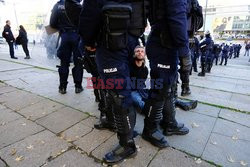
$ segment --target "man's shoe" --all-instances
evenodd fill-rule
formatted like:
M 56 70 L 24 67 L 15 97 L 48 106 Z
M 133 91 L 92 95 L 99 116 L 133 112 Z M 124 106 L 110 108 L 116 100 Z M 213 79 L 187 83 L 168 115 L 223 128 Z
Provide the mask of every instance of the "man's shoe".
M 123 161 L 124 160 L 128 158 L 132 158 L 133 157 L 137 154 L 137 150 L 135 145 L 131 146 L 128 146 L 124 147 L 120 145 L 118 145 L 114 150 L 106 154 L 103 159 L 105 164 L 109 165 L 113 165 Z
M 176 135 L 185 135 L 189 133 L 189 129 L 186 127 L 185 127 L 183 123 L 178 123 L 178 124 L 174 126 L 170 126 L 163 128 L 163 134 L 167 136 Z
M 165 137 L 159 130 L 154 130 L 156 131 L 152 132 L 145 130 L 145 128 L 143 129 L 142 138 L 145 140 L 149 142 L 153 145 L 160 148 L 164 148 L 169 147 L 169 145 Z
M 181 108 L 183 110 L 188 111 L 196 108 L 198 104 L 198 101 L 196 100 L 192 101 L 194 100 L 190 101 L 183 101 L 179 99 L 177 99 L 175 103 L 177 107 Z
M 75 87 L 75 92 L 76 94 L 81 93 L 84 89 L 81 87 Z
M 59 88 L 59 93 L 64 94 L 68 93 L 66 92 L 66 88 L 60 87 Z
M 16 57 L 10 57 L 13 59 L 19 59 Z
M 23 59 L 30 59 L 30 56 L 27 56 Z
M 205 76 L 205 73 L 200 72 L 199 74 L 198 72 L 198 76 Z

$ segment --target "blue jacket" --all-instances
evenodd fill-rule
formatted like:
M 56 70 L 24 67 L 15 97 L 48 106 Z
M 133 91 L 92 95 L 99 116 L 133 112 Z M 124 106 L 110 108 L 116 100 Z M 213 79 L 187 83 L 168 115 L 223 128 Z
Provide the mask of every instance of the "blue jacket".
M 63 0 L 61 0 L 57 2 L 54 6 L 52 10 L 52 13 L 50 19 L 50 25 L 51 27 L 59 30 L 60 31 L 62 31 L 68 29 L 76 29 L 76 28 L 69 20 L 66 14 L 64 3 L 65 1 Z
M 5 38 L 7 42 L 14 41 L 15 41 L 15 39 L 11 30 L 11 27 L 9 25 L 5 25 L 7 26 L 4 26 L 4 30 L 2 34 L 4 38 Z

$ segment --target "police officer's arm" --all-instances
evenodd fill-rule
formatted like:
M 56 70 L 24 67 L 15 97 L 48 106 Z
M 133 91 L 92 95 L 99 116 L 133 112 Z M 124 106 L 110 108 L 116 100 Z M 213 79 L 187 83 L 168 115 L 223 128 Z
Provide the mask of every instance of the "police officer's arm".
M 80 13 L 81 13 L 82 7 L 81 2 L 80 4 L 79 0 L 65 0 L 65 8 L 67 15 L 69 19 L 73 25 L 78 26 Z
M 94 48 L 92 47 L 94 47 L 97 40 L 97 37 L 100 31 L 101 19 L 101 9 L 100 4 L 96 1 L 98 0 L 84 0 L 83 8 L 82 9 L 79 20 L 79 33 L 84 41 L 85 45 L 86 46 Z
M 53 28 L 58 29 L 58 8 L 57 10 L 58 6 L 59 5 L 55 4 L 52 10 L 52 11 L 50 19 L 50 26 Z
M 173 45 L 176 47 L 185 47 L 188 42 L 187 27 L 187 17 L 186 13 L 187 11 L 187 7 L 186 0 L 165 0 L 166 10 L 166 22 L 171 35 L 173 35 L 172 37 L 173 41 Z

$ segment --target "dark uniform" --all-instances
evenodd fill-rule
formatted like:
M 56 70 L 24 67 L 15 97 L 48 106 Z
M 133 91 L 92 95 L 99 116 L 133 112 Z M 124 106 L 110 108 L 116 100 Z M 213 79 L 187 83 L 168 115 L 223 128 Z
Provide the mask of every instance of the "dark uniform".
M 197 69 L 197 61 L 199 58 L 199 42 L 197 38 L 196 37 L 192 37 L 194 38 L 189 39 L 189 45 L 191 53 L 192 63 L 192 67 L 194 71 L 195 72 L 199 71 Z
M 11 30 L 11 27 L 10 26 L 6 24 L 4 27 L 4 31 L 3 31 L 2 35 L 6 40 L 9 46 L 9 50 L 11 58 L 16 59 L 18 58 L 14 56 L 14 45 L 15 39 Z
M 59 30 L 60 35 L 61 39 L 61 43 L 57 52 L 57 55 L 61 61 L 61 64 L 58 70 L 59 74 L 60 80 L 59 92 L 65 95 L 68 82 L 67 81 L 69 73 L 69 69 L 71 57 L 73 53 L 73 56 L 74 66 L 72 70 L 73 77 L 75 85 L 75 91 L 76 93 L 80 93 L 83 89 L 82 87 L 83 69 L 81 62 L 79 59 L 80 55 L 81 56 L 79 51 L 78 48 L 80 37 L 77 32 L 77 28 L 71 23 L 66 15 L 64 3 L 64 0 L 59 0 L 55 5 L 52 11 L 52 12 L 50 20 L 50 25 L 51 27 Z
M 183 48 L 182 55 L 188 55 L 189 50 L 188 45 L 186 5 L 187 5 L 185 0 L 158 0 L 160 1 L 150 0 L 149 20 L 151 27 L 151 31 L 146 46 L 147 55 L 150 62 L 150 74 L 152 79 L 161 81 L 162 85 L 163 86 L 159 87 L 151 81 L 151 88 L 148 100 L 145 105 L 145 112 L 146 114 L 144 122 L 144 127 L 142 137 L 154 145 L 161 148 L 167 147 L 168 145 L 167 141 L 163 134 L 159 131 L 158 126 L 160 122 L 164 129 L 164 134 L 167 135 L 168 130 L 174 128 L 179 129 L 184 127 L 179 127 L 175 119 L 174 107 L 175 109 L 174 98 L 172 88 L 175 84 L 177 78 L 179 49 Z M 163 119 L 161 118 L 163 113 Z
M 94 92 L 96 98 L 95 101 L 100 103 L 98 105 L 98 109 L 100 112 L 100 117 L 99 121 L 93 126 L 97 129 L 108 129 L 113 131 L 115 130 L 114 119 L 111 103 L 111 99 L 107 92 L 107 90 L 100 88 L 96 87 L 99 83 L 98 81 L 100 78 L 97 68 L 95 51 L 89 51 L 85 49 L 85 45 L 83 44 L 83 40 L 81 40 L 79 44 L 79 49 L 82 56 L 81 60 L 85 70 L 92 75 L 91 79 L 93 84 Z M 81 0 L 65 0 L 65 7 L 67 15 L 70 20 L 74 25 L 78 27 L 80 13 L 82 9 Z
M 224 60 L 225 60 L 224 66 L 225 65 L 227 65 L 228 55 L 229 51 L 229 47 L 227 44 L 223 46 L 222 49 L 222 55 L 220 65 L 222 65 Z
M 207 64 L 208 66 L 207 62 L 209 61 L 209 63 L 211 58 L 212 60 L 212 51 L 211 53 L 212 49 L 212 46 L 213 42 L 210 36 L 210 32 L 206 32 L 205 37 L 206 38 L 202 40 L 199 45 L 201 50 L 201 72 L 197 75 L 200 76 L 205 76 L 205 73 L 207 69 Z
M 229 49 L 229 56 L 228 56 L 230 60 L 232 58 L 233 52 L 234 49 L 232 44 L 230 44 Z
M 96 0 L 85 0 L 83 9 L 80 16 L 79 29 L 80 34 L 84 40 L 85 45 L 89 48 L 96 48 L 96 60 L 99 73 L 105 84 L 105 88 L 109 89 L 109 93 L 112 98 L 112 103 L 114 111 L 114 115 L 118 138 L 119 138 L 119 145 L 111 152 L 105 155 L 104 161 L 109 164 L 114 164 L 121 161 L 126 158 L 135 154 L 136 150 L 135 144 L 133 138 L 133 131 L 135 124 L 136 114 L 132 104 L 131 94 L 131 90 L 126 88 L 127 80 L 130 76 L 129 63 L 133 57 L 134 49 L 138 44 L 138 38 L 143 34 L 146 24 L 144 1 L 126 1 L 116 0 L 112 1 Z M 130 2 L 130 4 L 124 3 L 126 2 Z
M 218 44 L 214 44 L 212 54 L 214 55 L 213 58 L 214 56 L 215 65 L 219 64 L 218 63 L 218 61 L 221 51 L 222 50 L 220 45 Z

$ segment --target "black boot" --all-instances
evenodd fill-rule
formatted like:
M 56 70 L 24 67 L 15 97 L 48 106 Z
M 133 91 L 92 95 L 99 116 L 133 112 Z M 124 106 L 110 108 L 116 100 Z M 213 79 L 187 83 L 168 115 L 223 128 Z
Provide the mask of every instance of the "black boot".
M 109 165 L 113 165 L 123 161 L 125 159 L 132 158 L 137 154 L 137 150 L 133 140 L 129 141 L 128 142 L 125 146 L 120 145 L 120 144 L 113 150 L 105 155 L 103 159 L 105 163 Z
M 191 91 L 189 87 L 189 83 L 182 83 L 182 89 L 181 96 L 187 96 L 191 94 Z
M 114 103 L 114 110 L 115 110 L 114 114 L 115 122 L 117 129 L 117 134 L 119 141 L 119 145 L 112 151 L 106 154 L 104 158 L 103 157 L 104 162 L 108 164 L 108 165 L 112 165 L 120 162 L 127 158 L 133 157 L 137 152 L 135 144 L 133 139 L 135 122 L 136 118 L 136 114 L 135 111 L 132 106 L 128 108 L 124 108 L 121 106 L 124 106 L 124 101 L 126 101 L 125 97 L 121 97 L 114 94 L 111 94 Z
M 185 102 L 179 99 L 177 99 L 175 103 L 175 105 L 183 110 L 188 111 L 196 108 L 198 103 L 198 101 L 197 100 Z
M 197 76 L 205 76 L 205 62 L 202 62 L 201 65 L 201 72 L 197 74 L 199 75 Z
M 199 74 L 198 72 L 198 76 L 205 76 L 205 73 L 200 72 Z
M 83 90 L 82 86 L 77 86 L 79 87 L 75 87 L 75 92 L 76 94 L 81 93 L 84 89 Z
M 67 86 L 64 84 L 60 84 L 59 89 L 59 93 L 64 94 L 68 93 L 67 92 L 66 90 Z
M 113 110 L 112 104 L 112 100 L 110 96 L 108 96 L 105 90 L 97 90 L 99 91 L 98 96 L 100 97 L 100 101 L 98 106 L 98 110 L 101 112 L 99 121 L 96 123 L 94 125 L 95 128 L 100 130 L 105 129 L 107 129 L 111 131 L 115 131 L 116 130 L 115 126 Z
M 155 101 L 151 99 L 146 102 L 145 107 L 147 111 L 146 110 L 146 115 L 144 121 L 144 130 L 143 128 L 142 138 L 149 142 L 153 145 L 158 147 L 161 148 L 169 147 L 169 145 L 166 139 L 163 134 L 159 131 L 159 124 L 162 117 L 162 111 L 164 102 L 162 101 Z
M 95 101 L 96 102 L 100 102 L 100 98 L 101 100 L 100 95 L 99 91 L 101 90 L 95 89 L 94 88 Z
M 163 134 L 167 136 L 172 135 L 184 135 L 188 133 L 189 133 L 189 129 L 184 126 L 184 124 L 180 123 L 177 122 L 175 118 L 176 113 L 175 106 L 175 98 L 172 96 L 166 98 L 163 110 L 163 118 L 160 125 L 163 129 Z

